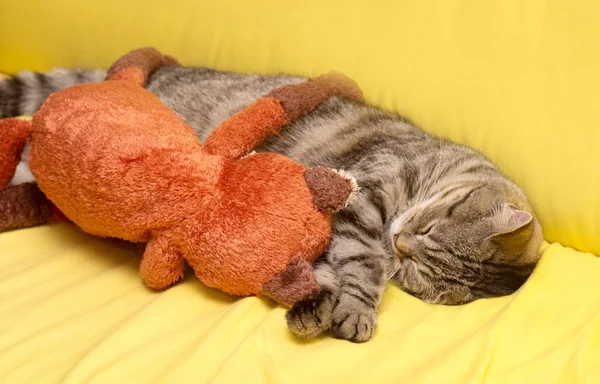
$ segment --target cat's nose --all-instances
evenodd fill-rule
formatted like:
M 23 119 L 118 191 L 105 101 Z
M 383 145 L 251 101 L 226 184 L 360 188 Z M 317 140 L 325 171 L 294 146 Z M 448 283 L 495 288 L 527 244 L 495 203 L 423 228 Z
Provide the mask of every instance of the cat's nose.
M 394 233 L 394 244 L 397 250 L 403 253 L 408 253 L 409 249 L 407 238 L 400 233 L 396 233 L 395 235 Z

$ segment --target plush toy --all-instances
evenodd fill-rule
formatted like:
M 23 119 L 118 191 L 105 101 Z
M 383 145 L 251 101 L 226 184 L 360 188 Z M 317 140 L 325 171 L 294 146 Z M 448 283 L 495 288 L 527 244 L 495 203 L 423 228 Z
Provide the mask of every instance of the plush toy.
M 311 265 L 326 249 L 330 241 L 332 213 L 346 206 L 357 189 L 354 179 L 343 172 L 320 167 L 307 168 L 281 155 L 269 153 L 250 154 L 251 150 L 284 126 L 316 108 L 331 95 L 340 95 L 362 101 L 362 94 L 352 81 L 340 74 L 328 74 L 305 82 L 276 89 L 216 128 L 202 146 L 191 128 L 151 92 L 143 88 L 149 74 L 162 65 L 177 65 L 150 47 L 129 52 L 111 67 L 104 82 L 77 85 L 52 94 L 31 121 L 7 119 L 0 122 L 2 160 L 5 165 L 0 172 L 1 189 L 10 181 L 26 139 L 30 138 L 29 166 L 43 195 L 32 186 L 15 186 L 27 192 L 9 187 L 3 191 L 5 199 L 14 199 L 12 203 L 0 203 L 0 208 L 18 212 L 19 206 L 35 211 L 25 202 L 47 198 L 40 223 L 60 219 L 61 213 L 85 231 L 95 235 L 147 243 L 139 272 L 148 287 L 163 289 L 182 278 L 185 260 L 190 264 L 198 278 L 207 285 L 235 295 L 265 295 L 287 306 L 318 293 L 319 289 Z

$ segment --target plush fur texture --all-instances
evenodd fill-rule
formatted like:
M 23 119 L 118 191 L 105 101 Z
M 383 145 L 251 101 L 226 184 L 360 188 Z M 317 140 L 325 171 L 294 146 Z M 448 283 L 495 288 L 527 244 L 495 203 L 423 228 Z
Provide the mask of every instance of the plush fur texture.
M 62 215 L 39 189 L 36 183 L 25 183 L 6 189 L 0 189 L 0 231 L 4 231 L 31 227 L 66 220 Z
M 305 178 L 307 185 L 313 194 L 313 203 L 319 210 L 333 212 L 339 210 L 339 207 L 346 207 L 351 202 L 351 198 L 354 196 L 353 191 L 358 189 L 357 184 L 351 184 L 346 182 L 347 178 L 342 173 L 342 178 L 336 177 L 336 171 L 323 167 L 315 167 L 305 171 Z
M 243 114 L 236 114 L 219 126 L 215 131 L 215 135 L 209 136 L 204 143 L 204 151 L 211 154 L 218 155 L 233 159 L 238 158 L 248 153 L 248 149 L 256 147 L 268 137 L 277 132 L 286 122 L 286 114 L 279 101 L 273 98 L 266 97 L 260 99 L 245 109 Z M 223 132 L 228 132 L 228 135 L 224 135 Z
M 30 123 L 27 121 L 16 119 L 12 119 L 3 124 L 3 131 L 0 137 L 0 188 L 4 188 L 12 179 L 14 175 L 14 170 L 18 165 L 21 159 L 21 154 L 25 147 L 26 140 L 30 134 Z
M 162 55 L 156 55 L 153 48 L 140 48 L 129 53 L 115 62 L 107 72 L 107 78 L 114 80 L 130 81 L 141 86 L 145 85 L 150 74 L 158 68 L 170 66 L 179 66 L 177 60 L 170 56 Z
M 70 87 L 50 96 L 32 120 L 29 163 L 40 188 L 65 215 L 85 231 L 99 236 L 120 238 L 133 242 L 148 242 L 140 267 L 140 275 L 150 287 L 162 290 L 183 277 L 184 260 L 190 264 L 198 277 L 206 284 L 236 295 L 267 295 L 287 306 L 315 295 L 319 288 L 310 266 L 327 248 L 331 235 L 331 212 L 343 208 L 354 192 L 355 181 L 337 172 L 314 171 L 320 176 L 307 183 L 305 166 L 277 154 L 258 154 L 242 158 L 268 135 L 292 121 L 276 98 L 266 97 L 233 117 L 233 124 L 227 122 L 206 139 L 209 151 L 204 150 L 192 129 L 152 93 L 140 87 L 147 75 L 162 64 L 161 54 L 152 49 L 141 49 L 133 52 L 117 62 L 107 81 Z M 315 108 L 314 99 L 305 94 L 318 88 L 320 101 L 329 98 L 328 90 L 357 90 L 335 85 L 341 77 L 326 75 L 314 81 L 317 87 L 299 87 L 305 91 L 281 93 L 304 96 L 298 100 L 288 96 L 286 104 L 295 106 L 295 119 Z M 14 148 L 22 148 L 29 126 L 16 120 L 1 122 L 0 132 L 14 133 L 14 138 L 7 141 L 8 157 L 20 155 Z M 327 208 L 322 211 L 312 201 L 320 201 Z M 14 170 L 15 158 L 10 158 L 9 166 Z
M 313 272 L 311 263 L 308 262 L 306 258 L 300 257 L 290 261 L 286 268 L 277 274 L 268 282 L 264 284 L 262 288 L 266 295 L 271 297 L 280 302 L 296 303 L 308 297 L 314 297 L 319 294 L 320 288 Z

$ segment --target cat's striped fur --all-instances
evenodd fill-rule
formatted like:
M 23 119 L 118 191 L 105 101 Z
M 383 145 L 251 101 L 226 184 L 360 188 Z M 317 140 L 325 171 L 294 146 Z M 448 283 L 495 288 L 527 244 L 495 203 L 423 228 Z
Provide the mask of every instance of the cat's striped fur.
M 24 115 L 30 115 L 36 112 L 50 93 L 63 88 L 80 83 L 100 81 L 105 78 L 105 72 L 100 70 L 76 70 L 70 71 L 62 69 L 55 69 L 51 72 L 47 73 L 37 73 L 29 71 L 22 71 L 14 76 L 5 78 L 0 78 L 0 118 L 5 117 Z
M 514 292 L 530 274 L 539 258 L 538 250 L 542 240 L 541 229 L 523 192 L 482 155 L 466 147 L 430 136 L 404 119 L 372 107 L 337 98 L 332 98 L 313 113 L 284 130 L 282 138 L 272 137 L 257 150 L 279 152 L 309 166 L 319 165 L 347 170 L 356 177 L 361 187 L 356 202 L 334 218 L 334 235 L 329 251 L 314 265 L 322 290 L 318 298 L 297 304 L 287 314 L 289 328 L 299 336 L 310 337 L 329 331 L 338 337 L 358 342 L 371 339 L 376 325 L 377 311 L 386 281 L 390 278 L 406 291 L 428 302 L 447 304 L 462 304 L 479 298 L 505 295 Z M 194 128 L 201 140 L 223 120 L 277 86 L 304 80 L 299 77 L 242 75 L 197 68 L 163 68 L 151 76 L 147 86 Z M 32 113 L 50 90 L 47 86 L 53 82 L 46 79 L 44 92 L 26 88 L 35 82 L 20 82 L 20 92 L 6 91 L 11 85 L 0 85 L 1 112 L 7 114 Z M 76 74 L 65 85 L 96 77 L 98 71 L 83 78 Z M 15 95 L 30 95 L 20 100 L 9 100 Z

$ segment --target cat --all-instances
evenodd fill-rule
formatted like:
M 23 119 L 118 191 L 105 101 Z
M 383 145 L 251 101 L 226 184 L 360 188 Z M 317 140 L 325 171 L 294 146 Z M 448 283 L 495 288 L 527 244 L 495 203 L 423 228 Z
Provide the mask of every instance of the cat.
M 524 283 L 538 262 L 543 237 L 540 223 L 522 190 L 500 172 L 498 168 L 477 151 L 428 134 L 400 116 L 342 98 L 332 97 L 311 114 L 282 130 L 282 137 L 270 137 L 256 150 L 281 153 L 308 166 L 322 166 L 347 170 L 357 178 L 361 189 L 354 204 L 334 216 L 332 241 L 328 251 L 313 265 L 322 290 L 317 297 L 295 304 L 286 314 L 288 328 L 299 337 L 310 338 L 329 332 L 335 337 L 355 342 L 364 342 L 373 337 L 377 322 L 377 309 L 388 280 L 424 302 L 448 305 L 465 304 L 481 298 L 497 297 L 513 293 Z M 237 74 L 202 68 L 165 67 L 153 73 L 146 86 L 196 130 L 201 141 L 221 122 L 276 87 L 305 80 L 296 76 Z M 72 72 L 61 70 L 46 74 L 23 72 L 0 82 L 0 115 L 9 116 L 34 113 L 51 92 L 72 84 L 102 80 L 104 71 L 80 70 Z M 23 161 L 18 182 L 32 178 Z

